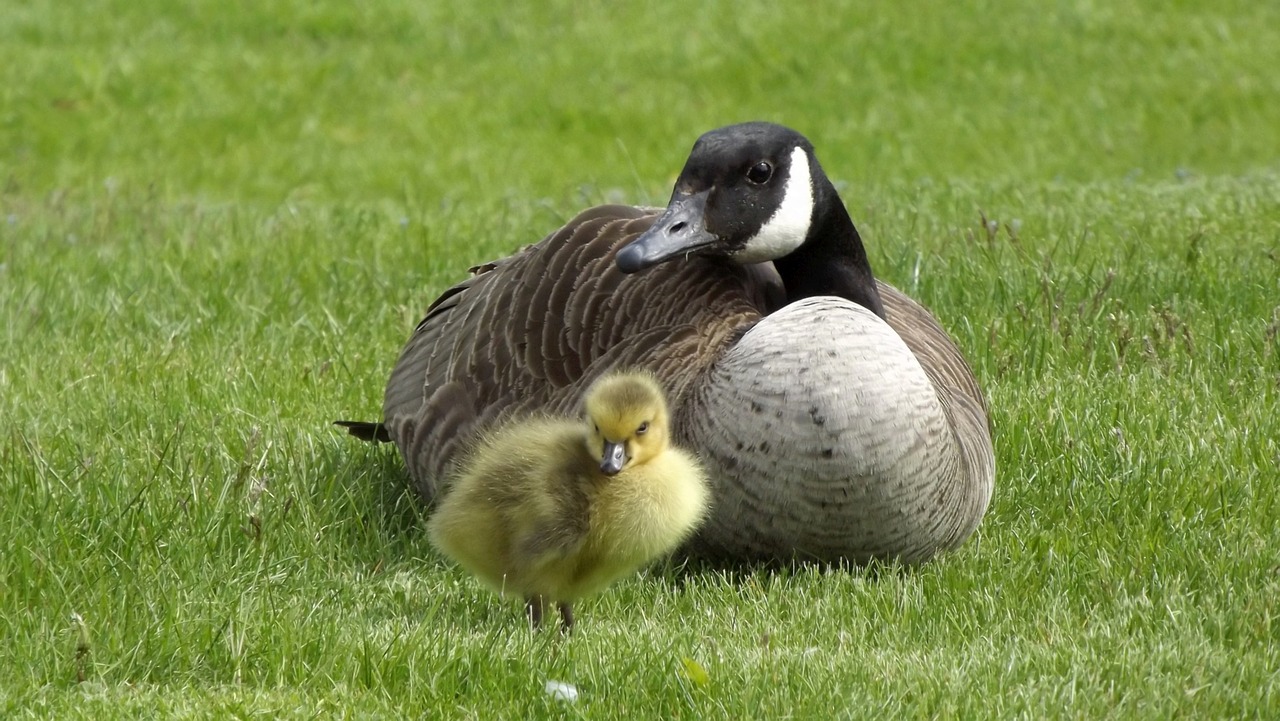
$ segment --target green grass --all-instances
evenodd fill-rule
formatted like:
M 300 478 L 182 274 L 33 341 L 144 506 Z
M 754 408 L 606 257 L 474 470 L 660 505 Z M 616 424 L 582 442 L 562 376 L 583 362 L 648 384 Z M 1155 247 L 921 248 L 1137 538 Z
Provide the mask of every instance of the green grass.
M 1280 7 L 1272 3 L 932 3 L 835 11 L 822 4 L 718 3 L 640 9 L 566 2 L 485 10 L 463 3 L 192 3 L 36 1 L 5 8 L 0 30 L 0 479 L 0 717 L 117 718 L 143 717 L 613 716 L 628 709 L 641 717 L 1276 717 L 1280 701 L 1280 154 Z M 523 631 L 518 614 L 433 554 L 395 450 L 355 444 L 326 426 L 332 418 L 377 418 L 383 381 L 422 309 L 469 266 L 533 241 L 585 205 L 606 200 L 660 203 L 698 132 L 750 117 L 783 121 L 808 134 L 841 187 L 880 274 L 932 306 L 969 354 L 992 402 L 999 473 L 993 506 L 976 537 L 958 552 L 918 569 L 794 569 L 748 572 L 660 567 L 581 605 L 579 633 L 567 641 Z M 577 704 L 554 701 L 542 689 L 551 678 L 578 686 Z M 706 685 L 680 673 L 685 657 L 706 668 Z

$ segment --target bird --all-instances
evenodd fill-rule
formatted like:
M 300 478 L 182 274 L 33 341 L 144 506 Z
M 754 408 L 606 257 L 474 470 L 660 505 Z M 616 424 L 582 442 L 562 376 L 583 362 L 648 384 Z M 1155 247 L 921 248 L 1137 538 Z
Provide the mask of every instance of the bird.
M 863 563 L 876 559 L 918 564 L 959 546 L 976 530 L 990 502 L 996 478 L 990 412 L 981 388 L 961 350 L 930 311 L 873 273 L 859 232 L 808 138 L 786 126 L 756 121 L 709 130 L 694 143 L 665 208 L 605 204 L 586 209 L 533 245 L 470 269 L 471 275 L 439 295 L 410 336 L 385 386 L 382 422 L 350 424 L 348 432 L 368 440 L 391 439 L 404 458 L 415 489 L 429 505 L 448 495 L 451 473 L 471 439 L 514 415 L 570 413 L 585 387 L 614 368 L 642 368 L 659 378 L 668 392 L 673 437 L 700 457 L 710 477 L 715 507 L 682 553 L 728 564 L 799 560 Z
M 710 495 L 705 474 L 694 456 L 670 444 L 668 412 L 662 386 L 650 374 L 620 371 L 603 376 L 586 390 L 584 419 L 537 416 L 513 419 L 479 440 L 428 521 L 428 534 L 434 546 L 496 591 L 523 595 L 531 624 L 541 626 L 545 605 L 557 603 L 564 632 L 573 627 L 572 601 L 596 593 L 678 546 L 704 517 Z

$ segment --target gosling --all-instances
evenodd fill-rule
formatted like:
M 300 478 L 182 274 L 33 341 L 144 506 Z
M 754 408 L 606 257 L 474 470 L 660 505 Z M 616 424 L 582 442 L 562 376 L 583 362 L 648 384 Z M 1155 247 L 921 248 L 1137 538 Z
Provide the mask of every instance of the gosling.
M 585 421 L 531 417 L 511 422 L 480 440 L 428 523 L 429 537 L 437 549 L 501 594 L 518 593 L 525 599 L 528 617 L 535 629 L 541 625 L 545 605 L 556 603 L 565 633 L 573 627 L 572 601 L 597 593 L 615 581 L 674 549 L 696 529 L 706 513 L 710 496 L 706 474 L 692 455 L 670 445 L 668 409 L 662 388 L 651 375 L 617 371 L 596 381 L 584 394 Z

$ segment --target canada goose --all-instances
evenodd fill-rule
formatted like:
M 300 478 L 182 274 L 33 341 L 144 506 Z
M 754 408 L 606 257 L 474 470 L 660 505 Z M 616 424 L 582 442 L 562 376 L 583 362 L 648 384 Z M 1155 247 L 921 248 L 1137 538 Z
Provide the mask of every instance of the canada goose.
M 669 445 L 668 414 L 661 386 L 648 374 L 614 373 L 601 378 L 588 389 L 584 401 L 586 422 L 565 419 L 529 418 L 512 420 L 480 440 L 428 522 L 429 536 L 436 547 L 496 590 L 525 596 L 531 622 L 540 625 L 545 602 L 557 602 L 565 631 L 573 625 L 571 601 L 598 591 L 674 548 L 690 534 L 705 512 L 709 493 L 704 473 L 692 456 Z
M 988 505 L 995 477 L 987 406 L 975 377 L 956 345 L 925 307 L 873 276 L 860 236 L 807 139 L 787 127 L 748 122 L 707 132 L 693 147 L 665 211 L 614 205 L 591 207 L 532 247 L 472 269 L 473 276 L 445 291 L 430 307 L 400 356 L 386 387 L 383 424 L 354 424 L 351 433 L 372 440 L 380 434 L 398 444 L 419 492 L 429 501 L 446 492 L 448 473 L 469 439 L 510 415 L 570 412 L 586 385 L 617 366 L 649 369 L 668 388 L 674 438 L 699 454 L 710 476 L 714 500 L 712 514 L 688 547 L 695 554 L 733 561 L 794 558 L 921 561 L 960 544 L 976 529 Z

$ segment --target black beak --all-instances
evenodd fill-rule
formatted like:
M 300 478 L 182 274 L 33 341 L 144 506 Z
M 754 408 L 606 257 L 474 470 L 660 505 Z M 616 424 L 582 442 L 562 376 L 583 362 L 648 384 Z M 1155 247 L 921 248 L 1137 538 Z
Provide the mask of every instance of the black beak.
M 600 470 L 607 476 L 613 476 L 621 471 L 627 460 L 625 443 L 615 443 L 607 440 L 604 441 L 603 455 L 600 466 Z
M 634 273 L 680 255 L 689 253 L 716 242 L 717 238 L 706 230 L 704 217 L 709 190 L 695 194 L 674 196 L 662 216 L 642 235 L 618 251 L 616 258 L 617 267 L 624 273 Z

